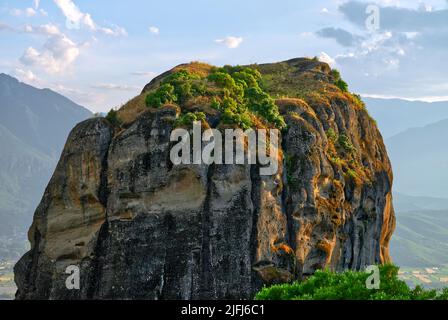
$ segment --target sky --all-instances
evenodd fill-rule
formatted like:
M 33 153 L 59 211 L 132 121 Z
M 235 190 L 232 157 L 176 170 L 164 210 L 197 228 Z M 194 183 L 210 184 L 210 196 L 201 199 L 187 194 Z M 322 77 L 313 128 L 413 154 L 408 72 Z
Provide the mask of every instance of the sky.
M 281 61 L 297 57 L 318 57 L 340 71 L 352 91 L 371 97 L 395 97 L 413 100 L 436 101 L 448 101 L 448 0 L 408 1 L 404 0 L 353 1 L 327 0 L 304 1 L 294 0 L 192 0 L 188 1 L 178 0 L 151 1 L 145 0 L 24 0 L 16 1 L 0 0 L 0 70 L 36 87 L 53 89 L 95 112 L 108 110 L 118 107 L 139 93 L 145 84 L 155 76 L 181 63 L 200 60 L 214 65 L 260 63 Z

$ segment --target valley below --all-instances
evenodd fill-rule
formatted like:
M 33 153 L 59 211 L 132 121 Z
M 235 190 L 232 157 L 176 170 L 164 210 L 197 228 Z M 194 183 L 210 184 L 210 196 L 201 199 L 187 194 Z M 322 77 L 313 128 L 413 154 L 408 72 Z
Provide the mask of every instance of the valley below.
M 14 281 L 14 277 L 13 268 L 16 261 L 14 260 L 0 260 L 0 300 L 10 300 L 14 299 L 14 296 L 16 291 L 16 287 Z

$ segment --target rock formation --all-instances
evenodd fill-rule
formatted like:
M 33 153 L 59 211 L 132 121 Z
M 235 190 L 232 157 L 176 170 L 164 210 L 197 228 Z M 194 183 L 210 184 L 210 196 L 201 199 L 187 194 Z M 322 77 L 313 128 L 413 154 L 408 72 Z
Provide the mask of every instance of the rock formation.
M 208 73 L 211 67 L 196 63 L 180 66 L 154 79 L 139 96 L 118 111 L 122 124 L 119 128 L 103 118 L 94 118 L 78 124 L 71 132 L 55 172 L 36 211 L 29 235 L 31 248 L 14 267 L 19 299 L 251 299 L 262 285 L 301 279 L 318 269 L 327 268 L 337 271 L 360 268 L 390 261 L 388 246 L 395 224 L 391 193 L 392 171 L 380 133 L 357 97 L 336 87 L 334 75 L 327 64 L 308 59 L 294 59 L 281 63 L 249 66 L 261 72 L 266 89 L 276 100 L 276 104 L 287 125 L 282 134 L 279 153 L 280 167 L 276 175 L 260 176 L 258 165 L 173 165 L 170 160 L 170 134 L 185 106 L 164 105 L 158 108 L 147 108 L 144 103 L 145 95 L 158 86 L 167 75 L 181 68 Z M 72 264 L 80 268 L 80 290 L 66 289 L 66 268 Z M 204 111 L 211 126 L 215 127 L 220 114 L 197 101 L 187 108 Z

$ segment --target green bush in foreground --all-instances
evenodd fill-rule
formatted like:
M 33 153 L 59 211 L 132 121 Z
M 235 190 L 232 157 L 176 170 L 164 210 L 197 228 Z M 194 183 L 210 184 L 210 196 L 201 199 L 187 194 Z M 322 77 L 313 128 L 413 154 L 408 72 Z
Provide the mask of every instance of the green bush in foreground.
M 379 266 L 380 272 L 380 289 L 368 289 L 366 285 L 366 281 L 370 274 L 366 272 L 348 271 L 338 273 L 327 271 L 318 271 L 306 281 L 287 284 L 276 285 L 263 288 L 255 297 L 256 300 L 448 300 L 448 287 L 440 291 L 434 290 L 426 290 L 419 286 L 413 289 L 409 288 L 407 284 L 398 278 L 398 272 L 399 268 L 393 265 L 385 265 Z

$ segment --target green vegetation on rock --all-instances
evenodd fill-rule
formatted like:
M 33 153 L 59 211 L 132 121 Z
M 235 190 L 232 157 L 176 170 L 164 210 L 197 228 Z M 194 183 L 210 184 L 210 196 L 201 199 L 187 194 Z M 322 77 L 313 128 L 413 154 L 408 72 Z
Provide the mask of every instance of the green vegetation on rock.
M 359 159 L 358 152 L 356 148 L 349 137 L 343 133 L 339 134 L 332 128 L 330 128 L 325 132 L 329 143 L 329 161 L 335 166 L 341 167 L 346 177 L 356 182 L 366 179 L 368 179 L 368 172 Z
M 203 112 L 199 112 L 191 113 L 193 112 L 189 112 L 179 116 L 179 117 L 176 121 L 175 125 L 176 127 L 181 126 L 191 126 L 194 121 L 204 121 L 206 120 L 206 116 Z
M 156 108 L 160 107 L 165 104 L 170 103 L 176 102 L 178 99 L 174 92 L 175 89 L 174 86 L 169 83 L 164 83 L 166 84 L 161 85 L 157 90 L 147 95 L 145 102 L 148 107 L 152 107 Z
M 111 109 L 108 113 L 105 118 L 114 126 L 118 127 L 121 126 L 122 123 L 120 119 L 119 118 L 117 110 Z
M 380 289 L 368 289 L 366 283 L 369 273 L 361 271 L 345 271 L 341 273 L 326 271 L 316 271 L 311 277 L 304 281 L 287 284 L 282 284 L 264 288 L 256 295 L 255 299 L 260 300 L 448 300 L 448 288 L 441 290 L 426 290 L 419 286 L 412 289 L 403 281 L 398 278 L 398 267 L 391 264 L 379 266 L 380 274 Z
M 169 75 L 162 81 L 157 89 L 147 94 L 145 102 L 148 107 L 157 108 L 165 104 L 172 103 L 176 103 L 183 107 L 194 98 L 203 97 L 209 100 L 212 108 L 220 112 L 220 122 L 224 124 L 234 124 L 244 129 L 254 126 L 254 117 L 259 117 L 269 124 L 281 129 L 287 127 L 282 116 L 281 116 L 273 98 L 261 88 L 261 74 L 256 70 L 251 68 L 238 66 L 234 67 L 230 66 L 226 66 L 221 68 L 213 68 L 207 77 L 203 77 L 185 70 L 179 70 Z M 182 121 L 186 121 L 193 116 L 188 115 Z
M 340 90 L 344 92 L 348 92 L 348 84 L 343 80 L 342 79 L 340 73 L 337 69 L 334 69 L 333 68 L 332 73 L 334 79 L 334 83 Z
M 342 148 L 345 153 L 348 154 L 349 154 L 355 151 L 356 149 L 353 145 L 350 140 L 345 134 L 340 134 L 337 140 L 337 145 L 341 148 Z

